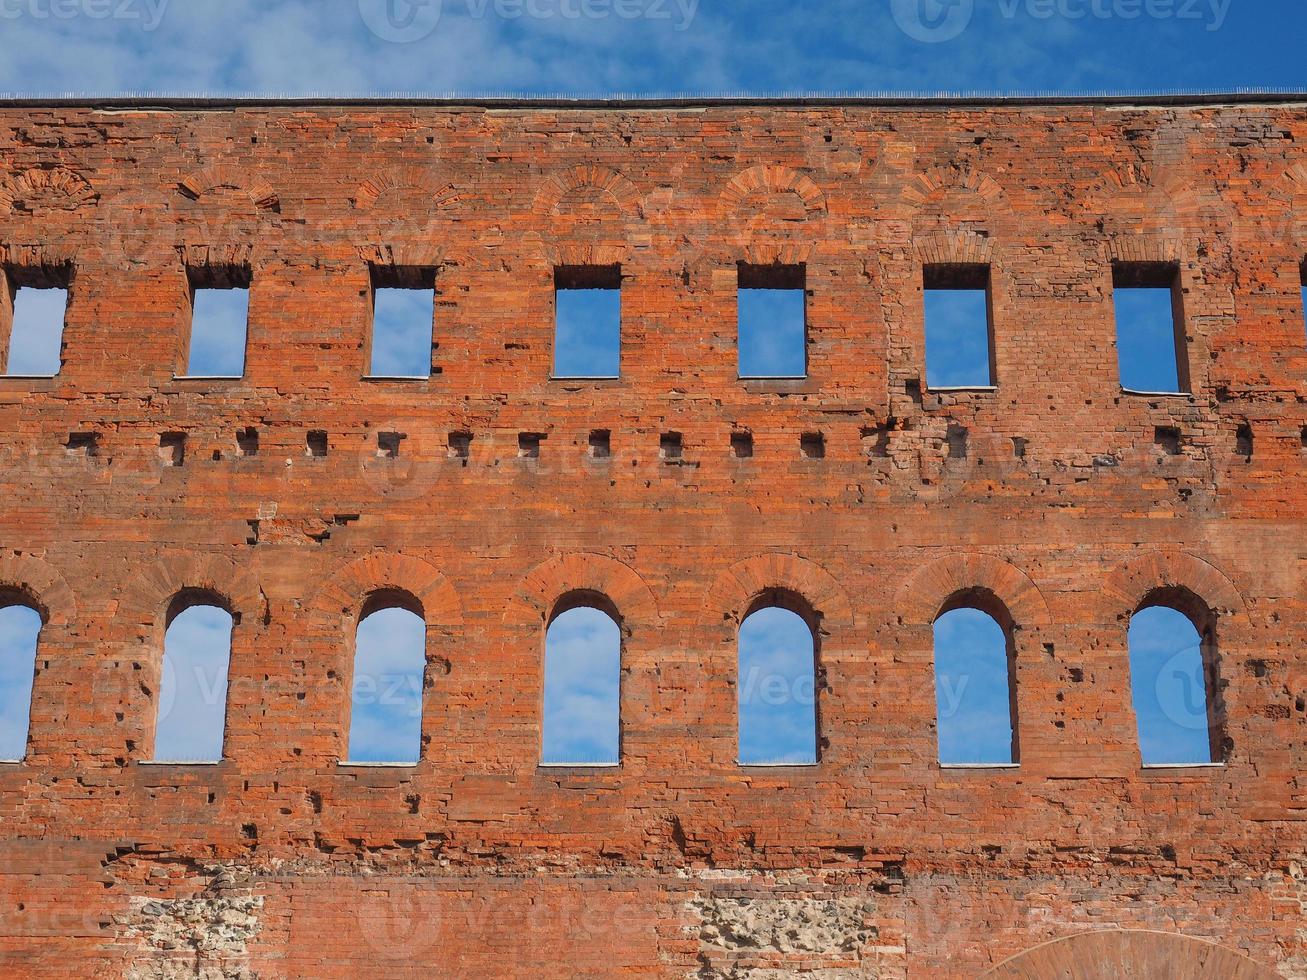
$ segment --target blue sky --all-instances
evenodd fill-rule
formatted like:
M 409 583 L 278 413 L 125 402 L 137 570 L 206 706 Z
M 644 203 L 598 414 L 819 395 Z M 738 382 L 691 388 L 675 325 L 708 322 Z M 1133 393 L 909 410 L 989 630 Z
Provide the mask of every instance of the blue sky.
M 426 377 L 430 376 L 433 332 L 434 289 L 377 288 L 374 292 L 373 330 L 369 374 L 378 377 Z
M 989 353 L 990 339 L 986 291 L 971 289 L 929 289 L 924 291 L 927 386 L 931 388 L 958 387 L 980 387 L 992 384 Z
M 607 378 L 620 376 L 620 352 L 621 290 L 610 288 L 589 289 L 556 289 L 555 294 L 555 334 L 553 375 L 560 378 Z
M 229 289 L 197 289 L 194 294 L 191 331 L 186 374 L 191 376 L 238 377 L 243 375 L 247 335 L 249 293 L 247 289 L 233 288 Z
M 808 5 L 773 0 L 479 0 L 226 0 L 222 3 L 144 0 L 42 0 L 10 0 L 2 6 L 7 53 L 0 67 L 0 89 L 15 93 L 159 91 L 295 93 L 469 92 L 588 93 L 847 91 L 1056 91 L 1303 86 L 1301 39 L 1307 35 L 1307 5 L 1291 0 L 847 0 Z

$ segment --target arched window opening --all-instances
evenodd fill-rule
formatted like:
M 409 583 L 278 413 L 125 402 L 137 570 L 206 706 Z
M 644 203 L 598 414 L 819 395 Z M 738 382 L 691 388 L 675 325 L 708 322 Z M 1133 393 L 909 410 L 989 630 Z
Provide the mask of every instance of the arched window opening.
M 21 761 L 26 755 L 29 736 L 31 702 L 38 641 L 43 622 L 41 612 L 20 598 L 8 596 L 8 603 L 0 607 L 0 761 Z M 0 596 L 1 603 L 6 597 Z
M 811 614 L 804 616 L 798 610 L 802 604 L 785 596 L 771 596 L 759 601 L 741 624 L 738 637 L 738 760 L 742 766 L 811 765 L 818 762 L 816 684 L 816 646 Z
M 585 766 L 616 765 L 620 760 L 620 714 L 621 630 L 616 612 L 599 597 L 577 595 L 561 601 L 546 632 L 541 764 Z
M 945 765 L 1009 765 L 1019 763 L 1012 624 L 1004 606 L 990 594 L 978 591 L 954 597 L 934 623 L 934 652 L 939 761 Z
M 1206 764 L 1221 761 L 1224 752 L 1217 708 L 1217 667 L 1213 617 L 1201 600 L 1182 590 L 1160 590 L 1148 596 L 1131 618 L 1128 635 L 1132 698 L 1137 724 L 1141 758 L 1144 765 Z
M 415 764 L 421 756 L 422 699 L 426 664 L 426 625 L 420 604 L 406 593 L 387 592 L 374 595 L 364 604 L 356 630 L 348 750 L 350 763 L 381 764 Z
M 222 760 L 226 716 L 229 661 L 234 618 L 218 597 L 205 592 L 186 592 L 175 598 L 169 610 L 164 641 L 163 666 L 155 731 L 154 761 L 182 763 L 213 762 Z

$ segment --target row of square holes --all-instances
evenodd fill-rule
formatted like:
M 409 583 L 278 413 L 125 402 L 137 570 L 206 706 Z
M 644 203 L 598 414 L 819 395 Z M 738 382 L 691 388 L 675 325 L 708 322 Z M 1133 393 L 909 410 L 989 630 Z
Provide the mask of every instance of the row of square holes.
M 1118 342 L 1123 387 L 1129 390 L 1167 392 L 1189 389 L 1176 263 L 1114 263 L 1112 283 L 1117 294 Z M 989 265 L 983 264 L 927 264 L 923 269 L 927 381 L 929 388 L 988 387 L 995 383 Z M 738 264 L 739 368 L 742 377 L 806 377 L 806 268 L 802 265 L 764 265 Z M 620 370 L 620 265 L 603 266 L 563 266 L 555 269 L 555 378 L 617 377 Z M 372 267 L 373 341 L 368 375 L 380 378 L 429 377 L 432 371 L 430 326 L 434 323 L 435 268 Z M 192 291 L 192 329 L 187 371 L 190 376 L 236 377 L 243 373 L 250 270 L 243 268 L 208 267 L 187 272 Z M 66 304 L 66 277 L 61 291 L 53 288 L 59 276 L 48 270 L 39 277 L 9 270 L 9 284 L 16 306 L 9 347 L 8 374 L 28 373 L 27 348 L 13 339 L 30 328 L 28 316 L 54 316 L 22 301 L 26 292 L 62 291 Z M 58 369 L 58 339 L 50 356 Z
M 185 462 L 185 433 L 169 432 L 160 435 L 159 455 L 169 466 L 181 466 Z M 1183 434 L 1178 426 L 1157 426 L 1154 432 L 1154 443 L 1165 455 L 1176 456 L 1182 454 Z M 99 452 L 99 433 L 75 432 L 69 434 L 66 448 L 70 454 L 94 456 Z M 406 433 L 384 431 L 377 434 L 377 458 L 398 458 Z M 683 458 L 683 440 L 680 432 L 663 432 L 659 440 L 660 458 L 671 463 Z M 887 428 L 864 428 L 861 434 L 869 455 L 883 457 L 888 454 Z M 800 435 L 800 452 L 803 459 L 825 458 L 825 435 L 820 432 L 807 432 Z M 538 459 L 547 434 L 535 432 L 520 432 L 518 436 L 518 457 Z M 950 458 L 966 458 L 968 429 L 951 422 L 946 437 Z M 588 453 L 593 458 L 611 457 L 611 430 L 594 429 L 588 435 Z M 473 434 L 456 430 L 448 435 L 448 457 L 469 460 Z M 753 434 L 745 430 L 734 430 L 730 436 L 731 455 L 737 458 L 751 458 L 754 454 Z M 258 454 L 258 430 L 252 426 L 238 430 L 236 438 L 238 455 L 249 458 Z M 330 448 L 326 430 L 311 430 L 307 433 L 305 455 L 312 458 L 326 457 Z M 1248 458 L 1253 456 L 1253 434 L 1250 424 L 1241 423 L 1236 430 L 1235 454 Z M 1013 453 L 1016 458 L 1025 457 L 1028 439 L 1012 437 Z M 1307 451 L 1307 425 L 1300 432 L 1301 446 Z M 214 459 L 220 458 L 220 451 L 214 451 Z
M 185 462 L 185 433 L 169 432 L 160 435 L 159 454 L 168 466 L 181 466 Z M 74 432 L 69 434 L 65 447 L 69 454 L 95 457 L 99 452 L 100 435 L 93 432 Z M 398 458 L 406 433 L 384 431 L 377 433 L 377 458 Z M 519 432 L 518 437 L 518 457 L 523 458 L 538 458 L 547 433 Z M 588 453 L 593 458 L 611 457 L 611 430 L 594 429 L 588 435 Z M 458 430 L 448 435 L 448 454 L 450 458 L 469 460 L 473 434 Z M 680 432 L 665 432 L 660 435 L 660 457 L 668 462 L 682 459 L 683 441 Z M 244 457 L 257 456 L 259 445 L 258 430 L 252 426 L 237 430 L 236 438 L 238 455 Z M 326 430 L 310 430 L 306 437 L 305 455 L 313 459 L 328 456 L 329 440 Z M 825 437 L 821 432 L 801 434 L 800 449 L 805 458 L 816 459 L 825 457 Z M 753 433 L 737 430 L 730 435 L 731 453 L 739 459 L 754 456 Z M 220 451 L 214 450 L 214 460 L 221 458 Z

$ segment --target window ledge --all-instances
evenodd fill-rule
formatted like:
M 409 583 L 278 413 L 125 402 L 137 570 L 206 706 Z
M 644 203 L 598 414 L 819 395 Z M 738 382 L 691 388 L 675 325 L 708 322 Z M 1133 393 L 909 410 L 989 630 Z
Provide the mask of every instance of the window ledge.
M 968 385 L 946 386 L 931 386 L 926 388 L 926 393 L 940 393 L 944 394 L 955 393 L 966 393 L 970 392 L 979 393 L 992 393 L 998 391 L 998 385 Z
M 737 380 L 741 382 L 802 382 L 810 380 L 810 375 L 804 374 L 799 375 L 737 375 Z
M 1209 762 L 1205 763 L 1146 763 L 1142 765 L 1142 769 L 1148 771 L 1167 770 L 1222 769 L 1226 768 L 1226 763 L 1220 762 Z
M 237 381 L 244 380 L 244 375 L 174 375 L 172 380 L 175 382 L 188 381 Z
M 941 770 L 1015 770 L 1020 768 L 1020 763 L 942 763 L 938 764 Z
M 753 770 L 758 769 L 774 770 L 781 769 L 814 769 L 820 767 L 820 761 L 806 762 L 743 762 L 737 760 L 737 764 L 740 768 Z
M 155 767 L 215 767 L 221 765 L 223 760 L 157 760 L 151 759 L 149 760 L 137 760 L 136 764 L 140 766 Z
M 356 769 L 413 769 L 419 767 L 420 762 L 397 762 L 375 761 L 360 761 L 340 760 L 336 763 L 339 768 Z
M 1178 391 L 1152 391 L 1132 389 L 1122 386 L 1120 390 L 1122 394 L 1127 395 L 1143 397 L 1184 398 L 1194 397 L 1192 392 Z
M 0 766 L 16 766 L 23 765 L 26 760 L 24 759 L 0 759 Z
M 549 380 L 554 383 L 588 383 L 611 382 L 621 381 L 623 376 L 619 375 L 581 375 L 577 376 L 563 375 L 555 375 L 551 374 Z
M 611 770 L 621 768 L 621 762 L 579 763 L 539 762 L 537 768 L 552 770 Z
M 59 377 L 59 372 L 52 374 L 8 374 L 0 375 L 0 379 L 12 381 L 46 381 L 53 380 Z
M 367 383 L 394 382 L 403 382 L 410 383 L 431 381 L 432 375 L 373 375 L 369 374 L 361 376 L 361 381 Z

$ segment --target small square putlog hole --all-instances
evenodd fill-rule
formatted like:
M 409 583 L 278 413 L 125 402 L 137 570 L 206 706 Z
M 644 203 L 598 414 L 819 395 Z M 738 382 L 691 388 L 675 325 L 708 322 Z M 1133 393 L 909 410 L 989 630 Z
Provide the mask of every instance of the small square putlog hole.
M 537 432 L 520 432 L 518 438 L 518 454 L 519 458 L 535 459 L 540 457 L 541 453 L 542 442 L 546 438 L 545 434 Z
M 754 442 L 752 433 L 744 430 L 738 430 L 731 433 L 730 444 L 732 455 L 738 459 L 745 459 L 752 458 L 754 454 Z
M 392 431 L 378 432 L 377 439 L 377 457 L 394 459 L 400 456 L 402 441 L 407 438 L 406 434 Z
M 667 462 L 673 462 L 681 460 L 683 453 L 683 442 L 681 432 L 665 432 L 660 435 L 660 458 Z

